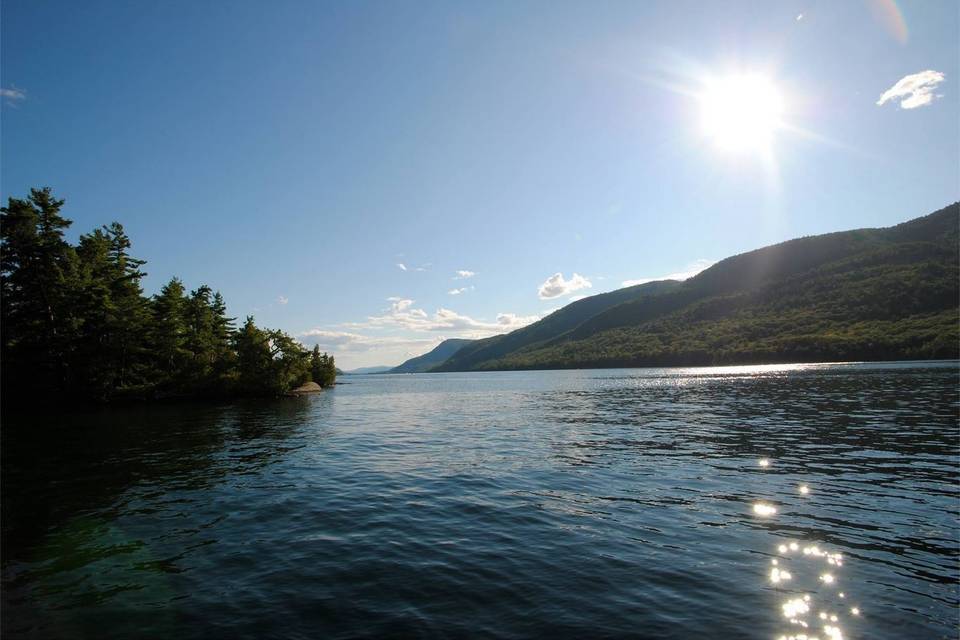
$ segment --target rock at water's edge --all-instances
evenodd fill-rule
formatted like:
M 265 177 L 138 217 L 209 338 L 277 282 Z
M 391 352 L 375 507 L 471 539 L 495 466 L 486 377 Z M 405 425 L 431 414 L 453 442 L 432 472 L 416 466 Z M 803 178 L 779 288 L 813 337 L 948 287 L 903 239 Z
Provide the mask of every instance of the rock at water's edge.
M 311 381 L 289 391 L 286 395 L 293 396 L 298 396 L 308 394 L 321 392 L 323 390 L 321 386 L 315 382 Z

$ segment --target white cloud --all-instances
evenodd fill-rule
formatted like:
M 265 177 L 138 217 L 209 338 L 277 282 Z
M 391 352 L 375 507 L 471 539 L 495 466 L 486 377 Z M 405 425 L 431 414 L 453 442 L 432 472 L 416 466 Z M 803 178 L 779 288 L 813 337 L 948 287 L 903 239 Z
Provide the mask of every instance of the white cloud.
M 439 308 L 434 314 L 412 307 L 413 300 L 397 297 L 388 298 L 392 306 L 381 315 L 368 317 L 364 322 L 342 323 L 337 330 L 319 327 L 298 334 L 298 338 L 309 347 L 319 343 L 321 349 L 334 354 L 341 366 L 349 368 L 361 366 L 395 364 L 428 351 L 444 339 L 452 337 L 471 338 L 484 338 L 518 329 L 542 318 L 545 314 L 522 316 L 511 313 L 499 313 L 493 322 L 475 319 L 445 308 Z M 412 332 L 416 334 L 434 334 L 429 337 L 412 337 L 408 335 L 384 335 L 384 332 Z
M 704 259 L 700 259 L 688 265 L 683 271 L 677 272 L 658 277 L 627 280 L 622 282 L 622 287 L 628 287 L 655 281 L 666 280 L 685 280 L 694 276 L 713 265 L 715 262 Z
M 577 295 L 571 296 L 568 300 L 569 302 L 573 302 L 589 297 L 589 294 L 579 294 Z
M 476 273 L 472 271 L 468 270 L 459 270 L 455 272 L 457 275 L 452 279 L 456 280 L 463 279 L 467 279 L 472 277 L 476 275 Z
M 396 265 L 399 269 L 403 271 L 407 271 L 408 270 L 407 266 L 403 263 L 396 263 Z
M 391 308 L 393 312 L 400 312 L 404 311 L 412 305 L 414 301 L 411 299 L 407 299 L 395 296 L 393 296 L 386 299 L 392 303 Z
M 321 348 L 331 352 L 344 351 L 362 352 L 392 346 L 415 347 L 437 343 L 437 338 L 411 338 L 391 336 L 368 336 L 356 333 L 337 331 L 332 331 L 319 328 L 315 328 L 301 333 L 297 336 L 304 343 L 319 344 Z
M 508 332 L 531 324 L 542 318 L 546 313 L 541 315 L 519 316 L 512 313 L 501 313 L 497 315 L 497 326 L 506 327 Z
M 912 109 L 930 104 L 936 97 L 942 97 L 934 94 L 936 87 L 946 78 L 942 72 L 931 70 L 925 70 L 902 78 L 892 87 L 882 94 L 876 105 L 882 105 L 891 100 L 900 100 L 900 108 L 905 109 Z
M 470 287 L 455 288 L 448 291 L 448 295 L 459 295 L 474 289 L 471 285 Z
M 365 321 L 345 323 L 340 326 L 345 328 L 366 330 L 395 329 L 418 332 L 452 332 L 463 337 L 485 337 L 514 330 L 537 320 L 542 316 L 520 316 L 509 313 L 499 313 L 495 323 L 472 318 L 442 307 L 437 309 L 432 315 L 421 309 L 411 307 L 413 301 L 406 299 L 392 299 L 391 308 L 381 315 L 368 317 Z
M 8 104 L 13 105 L 18 102 L 22 101 L 26 99 L 26 92 L 15 87 L 11 86 L 10 88 L 0 88 L 0 95 Z
M 282 295 L 279 295 L 277 299 L 277 303 L 281 305 L 285 305 L 288 304 L 289 300 L 288 298 Z
M 588 288 L 592 287 L 591 282 L 586 278 L 574 272 L 569 280 L 565 280 L 562 273 L 558 272 L 546 280 L 538 289 L 538 294 L 540 299 L 545 300 L 556 298 L 584 288 Z

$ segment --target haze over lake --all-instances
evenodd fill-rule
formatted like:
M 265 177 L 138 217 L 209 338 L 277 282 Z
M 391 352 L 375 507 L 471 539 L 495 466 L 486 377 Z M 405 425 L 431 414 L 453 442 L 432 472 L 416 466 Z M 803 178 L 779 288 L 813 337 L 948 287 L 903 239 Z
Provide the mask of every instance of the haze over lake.
M 47 416 L 22 416 L 4 423 L 3 632 L 28 637 L 350 637 L 380 635 L 436 637 L 702 637 L 769 638 L 800 633 L 894 639 L 955 637 L 958 600 L 957 528 L 958 366 L 952 362 L 349 376 L 334 389 L 312 397 L 206 405 L 180 404 L 85 410 L 53 421 Z

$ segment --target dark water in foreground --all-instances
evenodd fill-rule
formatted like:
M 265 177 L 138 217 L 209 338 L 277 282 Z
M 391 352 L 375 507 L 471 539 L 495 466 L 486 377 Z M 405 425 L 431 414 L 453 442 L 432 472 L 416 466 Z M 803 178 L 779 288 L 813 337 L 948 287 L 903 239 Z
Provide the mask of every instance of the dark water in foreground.
M 346 377 L 337 389 L 316 397 L 218 406 L 158 406 L 77 415 L 33 438 L 11 419 L 4 424 L 2 472 L 3 637 L 190 638 L 504 637 L 775 638 L 803 633 L 821 638 L 953 638 L 957 637 L 960 515 L 957 363 L 494 373 Z

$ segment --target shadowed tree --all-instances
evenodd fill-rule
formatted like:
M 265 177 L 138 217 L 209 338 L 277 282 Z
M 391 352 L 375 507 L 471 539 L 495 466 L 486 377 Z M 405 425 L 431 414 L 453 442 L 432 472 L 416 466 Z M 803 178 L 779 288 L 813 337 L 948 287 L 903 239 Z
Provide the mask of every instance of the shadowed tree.
M 69 383 L 69 352 L 74 339 L 75 318 L 71 317 L 71 293 L 76 285 L 77 256 L 75 251 L 63 238 L 63 233 L 72 223 L 59 214 L 64 201 L 53 198 L 49 188 L 31 190 L 29 199 L 9 199 L 7 206 L 0 209 L 0 291 L 2 295 L 3 348 L 2 355 L 6 372 L 19 371 L 17 379 L 10 382 L 10 374 L 4 375 L 4 380 L 18 387 L 66 389 Z
M 0 209 L 0 324 L 5 402 L 63 395 L 105 401 L 120 395 L 137 398 L 172 394 L 188 396 L 238 394 L 277 395 L 311 378 L 310 354 L 287 333 L 257 328 L 251 317 L 238 332 L 221 294 L 204 285 L 186 295 L 182 281 L 173 277 L 151 300 L 144 296 L 141 284 L 145 261 L 131 256 L 131 240 L 118 221 L 81 236 L 75 248 L 63 238 L 71 222 L 59 214 L 64 201 L 53 198 L 49 189 L 33 190 L 27 199 L 10 198 L 7 206 Z

